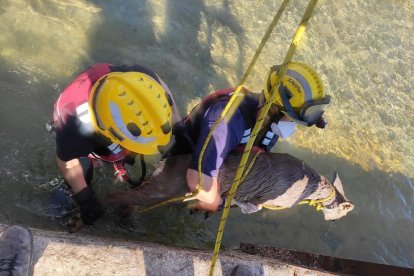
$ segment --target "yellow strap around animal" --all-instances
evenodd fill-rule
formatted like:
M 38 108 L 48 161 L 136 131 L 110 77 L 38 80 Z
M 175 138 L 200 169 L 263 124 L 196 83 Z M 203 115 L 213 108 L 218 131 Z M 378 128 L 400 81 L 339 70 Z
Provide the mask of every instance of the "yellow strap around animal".
M 301 204 L 308 204 L 315 207 L 317 211 L 323 210 L 324 209 L 323 202 L 325 202 L 331 200 L 335 194 L 335 188 L 332 188 L 332 190 L 328 196 L 324 198 L 320 199 L 313 200 L 309 199 L 302 200 L 298 203 Z M 263 204 L 262 207 L 267 209 L 274 210 L 280 210 L 288 208 L 286 207 L 273 205 L 267 204 Z
M 308 204 L 315 207 L 317 211 L 324 209 L 323 202 L 329 201 L 330 200 L 334 197 L 335 193 L 335 188 L 332 187 L 332 191 L 331 192 L 327 197 L 320 199 L 313 200 L 309 199 L 306 199 L 299 202 L 299 204 Z
M 276 95 L 276 91 L 278 91 L 281 80 L 287 70 L 287 66 L 292 59 L 298 45 L 299 40 L 302 36 L 316 4 L 318 0 L 310 0 L 304 13 L 300 24 L 297 29 L 283 63 L 280 70 L 278 72 L 276 80 L 276 84 L 270 92 L 270 100 L 266 101 L 260 112 L 259 116 L 254 127 L 249 140 L 247 144 L 231 188 L 227 197 L 227 198 L 221 219 L 217 235 L 214 251 L 209 274 L 211 276 L 213 275 L 215 265 L 217 261 L 218 255 L 220 249 L 222 237 L 227 217 L 229 212 L 229 208 L 235 192 L 240 182 L 243 175 L 243 170 L 246 165 L 252 147 L 258 133 L 262 126 L 264 120 Z M 199 160 L 199 170 L 201 170 L 201 163 Z M 281 4 L 287 4 L 287 0 Z M 282 10 L 283 12 L 284 6 Z

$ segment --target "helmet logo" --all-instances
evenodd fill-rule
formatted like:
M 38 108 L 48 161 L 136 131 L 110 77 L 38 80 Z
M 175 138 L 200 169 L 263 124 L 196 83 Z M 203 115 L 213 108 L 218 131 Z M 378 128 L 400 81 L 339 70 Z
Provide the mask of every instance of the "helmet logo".
M 302 93 L 301 87 L 291 78 L 289 76 L 288 81 L 295 89 L 296 89 L 298 93 Z

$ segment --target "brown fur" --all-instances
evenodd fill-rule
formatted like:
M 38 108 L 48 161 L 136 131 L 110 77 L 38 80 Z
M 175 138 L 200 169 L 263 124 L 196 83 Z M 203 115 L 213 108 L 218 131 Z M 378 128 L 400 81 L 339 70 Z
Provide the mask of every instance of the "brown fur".
M 301 160 L 288 154 L 276 153 L 264 153 L 259 155 L 247 176 L 237 189 L 234 198 L 240 204 L 246 203 L 261 207 L 261 204 L 267 204 L 287 207 L 291 207 L 303 199 L 318 199 L 327 197 L 334 187 L 325 177 L 321 176 Z M 174 197 L 185 195 L 188 191 L 185 176 L 192 155 L 177 155 L 161 161 L 157 165 L 156 169 L 146 182 L 137 189 L 112 193 L 108 199 L 109 202 L 146 207 Z M 221 192 L 224 197 L 230 188 L 242 154 L 235 153 L 228 156 L 219 171 L 218 180 L 221 187 Z M 335 212 L 334 216 L 330 211 L 330 219 L 335 219 L 344 215 L 353 208 L 352 203 L 348 202 L 343 193 L 343 188 L 338 177 L 340 187 L 336 189 L 336 195 L 325 204 L 342 210 L 344 212 Z M 346 202 L 346 208 L 340 204 Z

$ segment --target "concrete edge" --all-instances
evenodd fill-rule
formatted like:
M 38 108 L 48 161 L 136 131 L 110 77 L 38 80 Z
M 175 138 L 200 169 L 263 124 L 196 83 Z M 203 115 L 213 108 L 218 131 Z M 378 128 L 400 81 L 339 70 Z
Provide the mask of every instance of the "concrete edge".
M 79 233 L 71 234 L 64 232 L 48 231 L 31 228 L 34 245 L 34 275 L 66 275 L 164 275 L 208 275 L 211 260 L 212 252 L 200 250 L 176 247 L 144 242 L 135 242 L 119 239 L 113 239 L 91 236 Z M 234 267 L 239 264 L 246 265 L 252 275 L 333 275 L 331 274 L 284 263 L 270 258 L 246 254 L 236 250 L 221 251 L 214 275 L 230 275 Z M 0 225 L 1 232 L 7 225 Z

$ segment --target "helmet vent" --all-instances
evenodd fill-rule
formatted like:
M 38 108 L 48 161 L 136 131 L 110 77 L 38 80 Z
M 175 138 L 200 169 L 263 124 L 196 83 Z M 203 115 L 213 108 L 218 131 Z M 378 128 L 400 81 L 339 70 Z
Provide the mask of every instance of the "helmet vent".
M 164 125 L 161 126 L 161 129 L 164 134 L 166 134 L 170 133 L 172 129 L 171 126 L 170 122 L 167 121 Z
M 160 98 L 162 96 L 159 94 L 158 93 L 157 98 Z
M 135 123 L 131 122 L 129 124 L 128 122 L 127 128 L 130 133 L 134 136 L 137 137 L 141 135 L 141 131 L 140 129 Z
M 127 102 L 127 105 L 133 105 L 134 101 L 132 100 L 129 102 Z
M 148 88 L 151 89 L 154 87 L 151 85 L 149 85 Z
M 140 76 L 139 81 L 143 81 L 144 80 L 142 76 L 141 78 Z
M 166 108 L 167 106 L 167 104 L 165 104 L 164 103 L 163 108 Z
M 148 133 L 147 131 L 147 135 L 153 134 L 152 133 L 153 131 L 151 129 Z
M 136 116 L 140 116 L 142 113 L 142 111 L 140 111 L 136 113 Z
M 145 122 L 141 124 L 143 125 L 144 126 L 148 125 L 148 121 Z
M 122 97 L 126 96 L 126 92 L 125 91 L 120 94 L 118 96 Z

